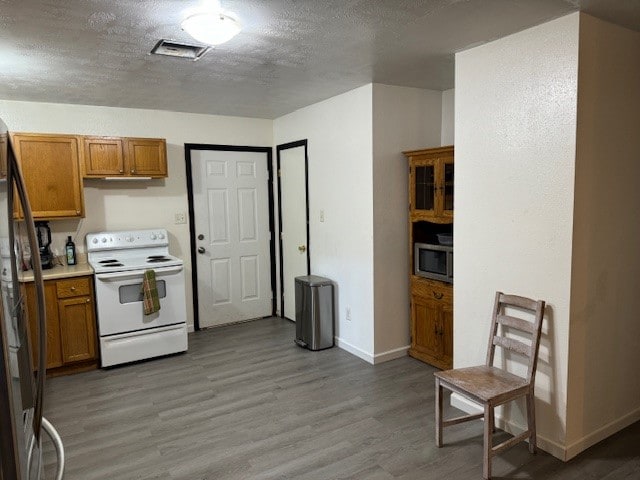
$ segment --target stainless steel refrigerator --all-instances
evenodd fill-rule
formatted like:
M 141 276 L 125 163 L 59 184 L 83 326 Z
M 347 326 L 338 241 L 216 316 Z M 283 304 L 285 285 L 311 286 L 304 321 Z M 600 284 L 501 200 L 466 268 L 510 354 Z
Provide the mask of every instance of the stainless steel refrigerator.
M 64 468 L 64 451 L 61 440 L 53 426 L 42 416 L 43 410 L 46 363 L 46 327 L 44 290 L 32 215 L 20 169 L 15 160 L 6 125 L 0 119 L 0 161 L 5 168 L 0 169 L 0 387 L 0 480 L 36 480 L 44 478 L 42 456 L 44 432 L 53 440 L 58 460 L 55 479 L 62 479 Z M 22 266 L 18 233 L 25 237 L 34 255 L 32 263 L 37 295 L 37 328 L 35 345 L 29 345 L 24 299 L 18 282 L 17 272 Z M 20 205 L 24 220 L 14 220 L 13 212 L 15 205 Z M 38 352 L 38 366 L 35 374 L 30 347 Z

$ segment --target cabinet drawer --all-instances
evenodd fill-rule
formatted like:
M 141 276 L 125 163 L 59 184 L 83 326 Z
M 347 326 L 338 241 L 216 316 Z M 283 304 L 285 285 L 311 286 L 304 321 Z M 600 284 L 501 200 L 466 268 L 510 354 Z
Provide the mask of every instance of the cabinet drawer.
M 429 298 L 445 302 L 449 304 L 453 304 L 453 288 L 451 284 L 413 276 L 411 283 L 411 294 L 425 298 Z
M 85 277 L 83 278 L 76 278 L 65 280 L 59 280 L 56 282 L 57 294 L 58 298 L 66 298 L 80 296 L 90 295 L 91 291 L 91 285 L 90 278 Z

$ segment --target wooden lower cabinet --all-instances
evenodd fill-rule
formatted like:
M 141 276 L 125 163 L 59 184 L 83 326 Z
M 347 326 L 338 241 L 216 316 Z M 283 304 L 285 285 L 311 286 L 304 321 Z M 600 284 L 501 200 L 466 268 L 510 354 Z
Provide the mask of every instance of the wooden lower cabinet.
M 98 367 L 96 325 L 92 277 L 87 276 L 44 281 L 47 322 L 47 374 L 56 374 L 69 373 L 76 370 L 84 370 Z M 38 355 L 36 333 L 36 306 L 35 287 L 33 283 L 28 283 L 24 285 L 27 302 L 27 309 L 34 367 L 37 367 Z
M 411 284 L 411 347 L 408 353 L 413 357 L 442 369 L 450 369 L 453 365 L 453 288 L 451 284 L 426 279 L 412 275 Z
M 95 355 L 95 323 L 93 311 L 93 304 L 89 298 L 85 297 L 62 299 L 58 301 L 58 307 L 60 322 L 60 332 L 62 356 L 63 364 L 67 364 L 80 361 L 92 360 L 96 358 Z

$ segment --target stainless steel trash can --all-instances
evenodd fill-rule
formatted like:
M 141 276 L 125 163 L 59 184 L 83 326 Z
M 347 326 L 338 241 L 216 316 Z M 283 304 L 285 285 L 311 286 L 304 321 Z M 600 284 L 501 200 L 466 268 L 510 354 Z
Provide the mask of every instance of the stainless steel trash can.
M 319 350 L 334 347 L 334 288 L 331 280 L 320 276 L 311 275 L 295 277 L 295 308 L 296 336 L 295 343 L 311 350 Z

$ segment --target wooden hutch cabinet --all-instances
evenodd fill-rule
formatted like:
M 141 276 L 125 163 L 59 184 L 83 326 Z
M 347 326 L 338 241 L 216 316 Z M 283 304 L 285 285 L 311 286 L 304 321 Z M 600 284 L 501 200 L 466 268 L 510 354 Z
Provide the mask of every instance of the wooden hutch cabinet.
M 411 343 L 408 355 L 442 369 L 449 369 L 453 367 L 453 284 L 424 277 L 415 274 L 414 261 L 414 243 L 438 244 L 437 234 L 452 234 L 453 221 L 454 169 L 454 150 L 453 146 L 403 152 L 409 161 L 409 246 L 410 268 L 410 294 L 411 314 L 410 321 Z

